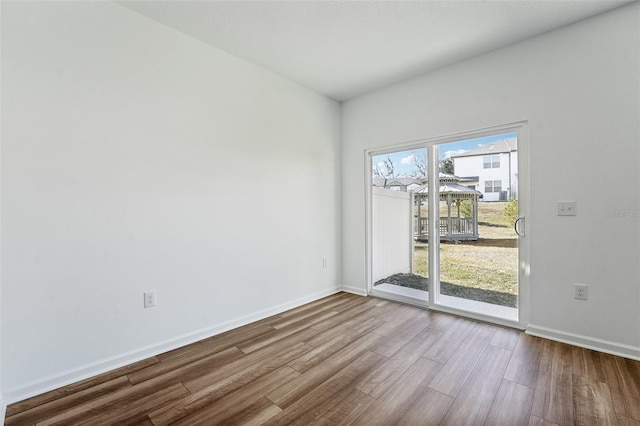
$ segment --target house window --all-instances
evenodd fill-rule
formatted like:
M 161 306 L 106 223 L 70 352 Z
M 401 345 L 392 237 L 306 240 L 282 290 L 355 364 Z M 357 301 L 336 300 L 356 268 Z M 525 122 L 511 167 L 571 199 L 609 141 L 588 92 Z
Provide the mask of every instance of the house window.
M 500 168 L 500 156 L 498 155 L 489 155 L 491 156 L 487 156 L 483 157 L 483 168 L 487 169 L 490 168 Z
M 498 193 L 502 191 L 501 184 L 501 180 L 495 180 L 493 181 L 485 181 L 485 193 Z

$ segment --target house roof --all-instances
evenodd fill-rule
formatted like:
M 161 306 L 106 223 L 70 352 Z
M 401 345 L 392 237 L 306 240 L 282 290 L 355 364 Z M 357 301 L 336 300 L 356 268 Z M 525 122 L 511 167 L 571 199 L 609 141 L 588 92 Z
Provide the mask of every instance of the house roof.
M 379 187 L 400 186 L 408 186 L 414 184 L 421 185 L 425 183 L 425 179 L 421 178 L 403 178 L 398 177 L 394 178 L 373 178 L 373 186 Z
M 503 140 L 497 141 L 490 144 L 482 145 L 477 148 L 473 150 L 458 154 L 452 155 L 451 158 L 455 158 L 485 155 L 514 152 L 517 151 L 517 138 L 508 138 Z
M 461 176 L 460 178 L 460 182 L 467 182 L 465 183 L 474 182 L 479 182 L 479 176 Z

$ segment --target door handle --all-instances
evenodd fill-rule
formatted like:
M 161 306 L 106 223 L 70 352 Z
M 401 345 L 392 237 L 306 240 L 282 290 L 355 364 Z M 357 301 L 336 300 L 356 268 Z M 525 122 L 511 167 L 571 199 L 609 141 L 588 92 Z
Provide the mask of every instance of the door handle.
M 525 218 L 523 217 L 518 217 L 515 222 L 514 225 L 514 230 L 516 234 L 520 237 L 525 237 L 524 227 L 522 228 L 522 232 L 519 231 L 519 224 L 521 221 L 524 226 L 525 222 Z

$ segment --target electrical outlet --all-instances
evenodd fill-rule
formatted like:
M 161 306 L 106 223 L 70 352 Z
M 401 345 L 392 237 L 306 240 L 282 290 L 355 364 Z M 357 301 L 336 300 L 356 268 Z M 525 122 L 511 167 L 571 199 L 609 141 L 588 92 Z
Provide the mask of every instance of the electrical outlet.
M 587 300 L 588 298 L 588 286 L 584 284 L 574 284 L 574 295 L 575 299 L 583 300 Z
M 326 258 L 323 258 L 322 261 L 322 266 L 323 268 L 327 268 L 328 262 Z
M 156 305 L 156 292 L 154 291 L 147 291 L 149 292 L 144 292 L 144 308 L 148 308 L 157 306 Z

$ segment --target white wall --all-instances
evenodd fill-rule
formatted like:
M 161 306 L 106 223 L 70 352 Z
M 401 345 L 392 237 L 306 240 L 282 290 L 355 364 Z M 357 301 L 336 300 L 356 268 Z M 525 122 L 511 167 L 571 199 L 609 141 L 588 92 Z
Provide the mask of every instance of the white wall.
M 337 291 L 340 277 L 340 105 L 332 100 L 179 33 L 110 2 L 2 2 L 2 46 L 2 388 L 7 399 L 14 400 Z M 143 309 L 144 290 L 157 290 L 157 308 Z M 328 259 L 328 268 L 322 268 L 322 258 Z
M 364 150 L 524 120 L 529 121 L 531 208 L 528 236 L 531 248 L 530 331 L 640 358 L 640 218 L 637 214 L 640 204 L 639 140 L 640 136 L 640 5 L 636 3 L 612 12 L 425 75 L 349 101 L 343 105 L 343 284 L 365 289 L 365 231 Z M 577 200 L 578 217 L 556 217 L 557 200 Z M 573 283 L 588 283 L 590 300 L 578 301 L 573 298 Z M 613 208 L 629 212 L 623 216 L 614 217 L 607 211 Z
M 1 185 L 2 167 L 2 120 L 0 120 L 0 321 L 2 320 L 2 272 L 1 274 L 2 266 L 2 208 Z M 2 381 L 2 323 L 0 322 L 0 425 L 4 425 L 4 421 L 6 412 L 6 405 L 3 393 L 3 389 L 1 385 Z M 2 107 L 2 80 L 0 77 L 0 112 Z M 0 3 L 0 29 L 1 31 L 2 13 L 2 6 Z M 2 68 L 2 64 L 1 45 L 0 48 L 0 71 Z

